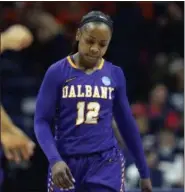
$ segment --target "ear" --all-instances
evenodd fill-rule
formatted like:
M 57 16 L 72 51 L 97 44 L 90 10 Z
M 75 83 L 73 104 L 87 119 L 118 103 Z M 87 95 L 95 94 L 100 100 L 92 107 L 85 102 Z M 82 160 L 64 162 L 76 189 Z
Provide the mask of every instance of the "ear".
M 76 35 L 76 41 L 79 41 L 80 39 L 81 33 L 79 29 L 78 28 Z

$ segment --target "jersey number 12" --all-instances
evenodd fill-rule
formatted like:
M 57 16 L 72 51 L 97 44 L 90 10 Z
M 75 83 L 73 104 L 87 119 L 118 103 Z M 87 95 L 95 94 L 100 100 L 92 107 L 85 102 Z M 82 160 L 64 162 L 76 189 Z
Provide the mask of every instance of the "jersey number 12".
M 99 116 L 100 106 L 100 104 L 96 102 L 87 102 L 89 103 L 82 102 L 78 102 L 77 105 L 77 114 L 76 125 L 79 125 L 84 123 L 85 124 L 96 124 L 98 120 Z

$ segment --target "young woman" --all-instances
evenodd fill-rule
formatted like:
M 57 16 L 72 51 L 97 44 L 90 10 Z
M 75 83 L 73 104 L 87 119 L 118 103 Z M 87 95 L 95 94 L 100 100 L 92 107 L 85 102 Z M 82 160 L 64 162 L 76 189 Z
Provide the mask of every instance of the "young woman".
M 126 86 L 124 74 L 120 68 L 103 59 L 109 45 L 112 35 L 113 29 L 113 25 L 110 17 L 98 11 L 93 11 L 83 17 L 76 34 L 76 40 L 75 49 L 71 55 L 59 61 L 51 66 L 46 73 L 39 92 L 37 100 L 35 116 L 35 123 L 34 127 L 36 136 L 40 144 L 50 163 L 48 182 L 48 192 L 56 192 L 68 190 L 79 192 L 117 192 L 124 191 L 124 158 L 117 147 L 117 143 L 112 128 L 112 117 L 114 116 L 115 119 L 125 143 L 132 153 L 135 158 L 137 167 L 141 177 L 141 187 L 143 191 L 151 192 L 152 189 L 149 177 L 149 171 L 146 162 L 139 133 L 130 109 L 126 94 Z M 54 140 L 50 129 L 55 119 L 56 128 Z

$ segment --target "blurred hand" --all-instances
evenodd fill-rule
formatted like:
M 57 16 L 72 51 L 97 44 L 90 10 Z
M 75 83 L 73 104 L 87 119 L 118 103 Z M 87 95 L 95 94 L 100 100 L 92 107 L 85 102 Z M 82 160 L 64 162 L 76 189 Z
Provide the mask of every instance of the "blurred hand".
M 152 186 L 151 181 L 148 177 L 148 179 L 141 179 L 140 184 L 141 188 L 141 192 L 152 192 Z
M 6 31 L 1 34 L 1 40 L 3 44 L 3 49 L 6 50 L 13 50 L 18 51 L 23 49 L 29 46 L 30 46 L 33 41 L 33 37 L 30 31 L 25 27 L 21 25 L 14 25 L 10 27 L 6 30 Z
M 29 12 L 28 13 L 28 23 L 36 28 L 36 35 L 39 41 L 41 42 L 45 42 L 49 41 L 53 38 L 63 30 L 63 27 L 57 23 L 56 19 L 50 14 L 46 12 L 40 11 L 31 11 Z
M 34 142 L 30 140 L 28 136 L 18 128 L 16 127 L 14 128 L 13 128 L 11 132 L 1 132 L 1 139 L 4 150 L 5 155 L 8 160 L 12 160 L 18 163 L 22 160 L 27 160 L 32 156 L 34 152 L 35 144 Z
M 64 161 L 59 161 L 61 162 L 57 162 L 52 168 L 52 176 L 54 184 L 61 189 L 74 189 L 74 184 L 73 184 L 75 181 L 68 166 L 67 165 Z
M 178 20 L 182 20 L 183 18 L 183 14 L 181 8 L 175 3 L 169 3 L 168 6 L 168 13 L 172 18 L 173 19 Z

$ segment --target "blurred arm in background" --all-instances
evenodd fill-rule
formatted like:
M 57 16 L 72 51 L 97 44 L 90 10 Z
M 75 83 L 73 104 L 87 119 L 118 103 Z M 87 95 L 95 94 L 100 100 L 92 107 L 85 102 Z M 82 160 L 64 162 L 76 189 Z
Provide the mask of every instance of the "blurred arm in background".
M 14 25 L 10 27 L 5 31 L 1 33 L 1 44 L 0 53 L 1 53 L 7 50 L 12 50 L 19 51 L 27 47 L 32 43 L 33 39 L 31 32 L 25 27 L 21 25 Z
M 1 139 L 5 154 L 6 157 L 11 160 L 16 160 L 14 161 L 19 162 L 22 158 L 26 160 L 29 159 L 33 152 L 35 145 L 21 129 L 15 126 L 11 119 L 2 106 L 1 107 Z M 1 42 L 0 53 L 1 53 L 7 50 L 13 50 L 18 51 L 23 49 L 27 47 L 32 43 L 33 39 L 31 32 L 25 27 L 20 25 L 14 25 L 9 28 L 4 32 L 1 33 Z

